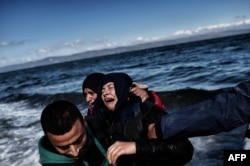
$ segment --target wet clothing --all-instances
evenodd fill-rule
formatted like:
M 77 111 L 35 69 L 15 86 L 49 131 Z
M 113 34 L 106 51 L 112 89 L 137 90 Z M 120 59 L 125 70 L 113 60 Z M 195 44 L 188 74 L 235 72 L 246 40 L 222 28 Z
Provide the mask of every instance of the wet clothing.
M 168 114 L 163 116 L 156 124 L 156 131 L 157 137 L 162 138 L 170 139 L 175 138 L 185 138 L 189 137 L 210 135 L 225 131 L 228 131 L 250 122 L 250 81 L 246 81 L 227 91 L 219 94 L 212 100 L 208 100 L 192 105 L 177 111 L 174 111 Z
M 54 147 L 51 144 L 46 136 L 43 136 L 39 141 L 38 147 L 39 149 L 40 160 L 39 162 L 44 166 L 110 166 L 105 158 L 106 154 L 106 152 L 99 142 L 89 133 L 90 132 L 91 132 L 88 128 L 88 139 L 90 139 L 88 149 L 83 159 L 76 160 L 72 158 L 58 153 Z
M 114 82 L 114 87 L 118 100 L 114 111 L 110 111 L 105 107 L 100 98 L 97 98 L 92 117 L 93 118 L 99 119 L 95 121 L 103 124 L 95 126 L 95 124 L 88 123 L 94 133 L 99 133 L 98 139 L 102 138 L 100 142 L 105 143 L 109 146 L 116 141 L 135 141 L 136 145 L 136 154 L 132 155 L 125 155 L 118 158 L 118 166 L 136 165 L 140 166 L 145 165 L 149 166 L 154 165 L 179 165 L 184 164 L 191 160 L 193 153 L 193 147 L 188 139 L 177 139 L 172 141 L 168 141 L 161 139 L 147 139 L 147 129 L 149 125 L 156 122 L 162 115 L 167 114 L 154 104 L 149 102 L 142 103 L 140 98 L 129 92 L 132 81 L 126 74 L 114 73 L 106 76 L 101 84 L 102 86 L 109 82 Z M 102 130 L 103 134 L 100 134 Z

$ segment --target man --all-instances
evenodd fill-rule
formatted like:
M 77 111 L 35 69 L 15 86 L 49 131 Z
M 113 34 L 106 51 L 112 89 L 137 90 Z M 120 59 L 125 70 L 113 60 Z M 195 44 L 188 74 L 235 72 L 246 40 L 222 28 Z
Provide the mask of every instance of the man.
M 83 117 L 81 113 L 75 105 L 67 101 L 63 100 L 59 100 L 52 103 L 45 107 L 42 113 L 41 118 L 41 122 L 42 128 L 44 132 L 44 136 L 40 139 L 39 144 L 40 163 L 44 166 L 82 166 L 86 165 L 95 166 L 102 166 L 109 165 L 106 159 L 106 152 L 104 149 L 92 134 L 84 121 Z
M 155 126 L 151 126 L 150 138 L 162 137 L 166 139 L 186 138 L 188 137 L 203 136 L 210 135 L 225 131 L 229 131 L 250 122 L 250 80 L 241 83 L 234 88 L 229 91 L 224 92 L 219 94 L 212 100 L 208 100 L 195 104 L 161 117 L 161 120 L 157 121 Z

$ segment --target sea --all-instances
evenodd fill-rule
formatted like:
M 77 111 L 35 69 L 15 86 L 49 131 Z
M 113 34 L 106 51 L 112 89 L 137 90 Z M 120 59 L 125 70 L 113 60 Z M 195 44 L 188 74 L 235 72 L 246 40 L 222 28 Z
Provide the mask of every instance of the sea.
M 165 93 L 176 92 L 180 90 L 199 89 L 199 90 L 210 91 L 233 87 L 242 82 L 250 79 L 250 33 L 179 44 L 170 45 L 166 46 L 97 57 L 43 66 L 0 73 L 0 166 L 40 166 L 37 144 L 39 139 L 43 134 L 40 124 L 40 115 L 45 106 L 52 101 L 60 99 L 66 99 L 76 104 L 83 114 L 86 114 L 87 109 L 87 105 L 84 101 L 81 86 L 84 79 L 87 75 L 93 72 L 100 72 L 104 73 L 117 72 L 124 72 L 130 75 L 134 81 L 148 85 L 149 89 L 159 92 Z M 189 138 L 193 144 L 195 149 L 193 159 L 185 165 L 191 166 L 202 165 L 206 166 L 215 165 L 223 165 L 223 149 L 250 149 L 249 139 L 244 136 L 244 131 L 248 128 L 248 124 L 229 132 L 225 132 L 214 135 Z

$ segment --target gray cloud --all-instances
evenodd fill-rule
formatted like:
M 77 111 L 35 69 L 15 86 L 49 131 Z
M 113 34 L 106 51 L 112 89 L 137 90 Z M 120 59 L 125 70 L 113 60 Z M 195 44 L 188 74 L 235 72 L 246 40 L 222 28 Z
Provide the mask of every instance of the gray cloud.
M 30 42 L 34 42 L 36 40 L 21 40 L 19 41 L 0 41 L 0 47 L 6 47 L 13 46 L 22 45 Z
M 236 16 L 235 18 L 236 20 L 247 19 L 247 16 L 245 15 L 239 15 L 241 16 Z

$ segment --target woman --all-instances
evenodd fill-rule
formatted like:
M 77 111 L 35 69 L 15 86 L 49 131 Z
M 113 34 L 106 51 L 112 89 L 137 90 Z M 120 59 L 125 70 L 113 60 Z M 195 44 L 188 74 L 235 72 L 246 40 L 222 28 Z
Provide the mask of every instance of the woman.
M 93 113 L 94 101 L 95 101 L 97 97 L 97 93 L 99 86 L 99 84 L 104 77 L 105 75 L 101 73 L 91 73 L 85 78 L 82 84 L 82 89 L 84 97 L 87 103 L 89 104 L 88 115 L 91 115 Z
M 155 105 L 149 102 L 142 103 L 142 99 L 131 92 L 132 80 L 126 73 L 111 73 L 104 76 L 100 84 L 100 89 L 95 104 L 93 115 L 94 117 L 100 119 L 95 122 L 102 122 L 102 131 L 106 131 L 108 134 L 106 141 L 107 144 L 112 145 L 108 148 L 107 157 L 108 161 L 112 164 L 125 165 L 164 165 L 168 164 L 173 165 L 177 165 L 184 164 L 191 160 L 193 152 L 193 147 L 188 139 L 168 141 L 161 139 L 148 139 L 147 134 L 148 134 L 148 130 L 155 121 L 167 113 L 163 111 Z M 100 128 L 96 129 L 100 131 Z

